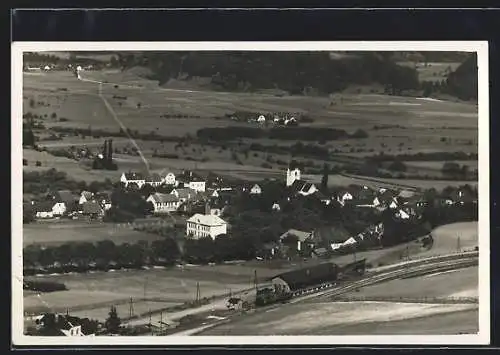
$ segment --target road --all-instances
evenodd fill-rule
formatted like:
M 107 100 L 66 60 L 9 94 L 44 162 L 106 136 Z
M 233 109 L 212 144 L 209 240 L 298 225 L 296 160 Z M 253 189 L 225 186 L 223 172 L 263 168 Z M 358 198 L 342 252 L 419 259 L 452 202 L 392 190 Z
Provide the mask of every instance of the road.
M 295 298 L 288 302 L 292 304 L 302 302 L 313 302 L 329 300 L 334 300 L 336 296 L 340 296 L 353 290 L 379 283 L 407 276 L 467 267 L 468 266 L 477 265 L 479 255 L 463 254 L 462 259 L 450 259 L 450 257 L 432 258 L 415 262 L 400 265 L 396 270 L 383 271 L 366 277 L 360 280 L 347 284 L 325 289 L 317 288 L 309 291 L 302 295 Z M 206 321 L 200 325 L 188 330 L 183 330 L 179 333 L 174 333 L 171 335 L 193 335 L 202 334 L 206 330 L 212 329 L 220 325 L 226 324 L 234 320 L 229 318 L 221 320 Z M 279 304 L 254 310 L 252 314 L 267 312 L 283 307 L 287 307 L 287 304 Z

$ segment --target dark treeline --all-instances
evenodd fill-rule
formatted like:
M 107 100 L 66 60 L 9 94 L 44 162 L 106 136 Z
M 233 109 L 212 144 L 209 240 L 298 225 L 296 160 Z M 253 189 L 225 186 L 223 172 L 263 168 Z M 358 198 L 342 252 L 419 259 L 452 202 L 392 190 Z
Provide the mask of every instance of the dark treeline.
M 101 129 L 83 128 L 65 127 L 55 126 L 50 129 L 55 132 L 65 133 L 72 134 L 76 136 L 100 138 L 101 137 L 115 137 L 128 138 L 129 136 L 133 138 L 148 141 L 170 141 L 175 142 L 180 141 L 184 138 L 180 137 L 170 136 L 166 136 L 160 135 L 153 131 L 149 133 L 142 133 L 137 130 L 132 130 L 128 129 L 125 131 L 121 129 L 118 131 L 103 130 Z
M 225 90 L 236 90 L 281 89 L 293 94 L 301 94 L 310 87 L 322 93 L 330 93 L 340 91 L 352 84 L 367 85 L 376 83 L 387 86 L 390 91 L 397 92 L 419 88 L 417 72 L 412 68 L 398 66 L 389 58 L 374 52 L 367 52 L 344 59 L 332 60 L 328 52 L 250 52 L 147 52 L 139 54 L 120 54 L 119 60 L 123 68 L 130 68 L 136 66 L 146 66 L 153 72 L 151 78 L 159 81 L 160 85 L 171 79 L 187 75 L 191 77 L 206 77 L 211 78 L 212 85 Z
M 354 134 L 350 135 L 345 130 L 332 128 L 293 127 L 279 127 L 267 129 L 248 127 L 237 127 L 227 126 L 229 127 L 203 128 L 197 131 L 197 136 L 200 140 L 209 141 L 226 141 L 241 138 L 249 138 L 253 139 L 266 138 L 280 140 L 313 141 L 327 141 L 351 138 L 365 138 L 368 136 L 362 135 L 363 132 L 356 131 Z
M 151 72 L 149 78 L 156 80 L 162 85 L 172 79 L 188 79 L 194 77 L 210 78 L 212 87 L 232 91 L 254 91 L 262 89 L 280 89 L 293 94 L 304 94 L 312 89 L 322 95 L 341 91 L 352 85 L 365 85 L 376 84 L 383 85 L 386 93 L 400 95 L 410 91 L 424 90 L 429 94 L 437 92 L 445 93 L 465 100 L 477 99 L 477 60 L 475 55 L 460 53 L 430 55 L 418 52 L 420 60 L 414 55 L 412 59 L 400 52 L 389 53 L 381 52 L 358 52 L 345 56 L 331 56 L 329 52 L 156 52 L 120 53 L 118 60 L 123 70 L 137 66 L 147 67 Z M 443 57 L 448 63 L 451 59 L 464 63 L 438 86 L 429 87 L 428 83 L 420 84 L 416 68 L 398 65 L 396 61 L 415 60 L 422 62 L 438 61 Z

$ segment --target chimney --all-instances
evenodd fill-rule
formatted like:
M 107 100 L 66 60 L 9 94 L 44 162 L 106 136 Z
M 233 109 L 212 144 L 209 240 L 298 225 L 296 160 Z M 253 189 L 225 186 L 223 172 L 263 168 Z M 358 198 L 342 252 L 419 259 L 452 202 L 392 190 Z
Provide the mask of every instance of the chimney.
M 112 160 L 113 151 L 112 144 L 112 139 L 109 139 L 108 144 L 108 153 L 107 158 L 109 163 L 110 162 L 111 164 Z
M 109 141 L 105 140 L 104 142 L 103 153 L 102 153 L 104 160 L 107 160 L 107 142 Z

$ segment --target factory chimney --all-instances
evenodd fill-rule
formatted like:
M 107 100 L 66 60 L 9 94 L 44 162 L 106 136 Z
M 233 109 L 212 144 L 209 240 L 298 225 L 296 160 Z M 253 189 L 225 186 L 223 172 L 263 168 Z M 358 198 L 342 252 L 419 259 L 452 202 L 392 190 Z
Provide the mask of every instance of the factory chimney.
M 107 158 L 107 152 L 108 154 L 107 147 L 107 140 L 104 141 L 103 153 L 102 151 L 103 158 L 106 162 Z
M 109 163 L 113 162 L 112 161 L 113 150 L 112 145 L 112 139 L 109 139 L 108 144 L 108 151 L 107 158 Z

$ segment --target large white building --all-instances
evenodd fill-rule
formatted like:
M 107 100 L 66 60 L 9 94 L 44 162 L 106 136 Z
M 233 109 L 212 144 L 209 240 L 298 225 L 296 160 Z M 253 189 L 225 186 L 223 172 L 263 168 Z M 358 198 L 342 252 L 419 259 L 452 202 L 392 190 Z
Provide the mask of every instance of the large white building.
M 186 228 L 186 232 L 187 236 L 196 239 L 207 237 L 214 239 L 219 235 L 226 234 L 227 232 L 227 224 L 224 220 L 219 217 L 214 215 L 200 214 L 196 214 L 187 220 Z
M 198 192 L 205 192 L 206 188 L 206 182 L 204 181 L 192 180 L 194 181 L 190 181 L 188 185 L 189 188 Z
M 138 173 L 130 172 L 125 173 L 124 171 L 121 176 L 120 180 L 123 184 L 124 182 L 125 187 L 128 187 L 130 184 L 135 183 L 140 189 L 146 182 L 146 181 L 143 175 Z

